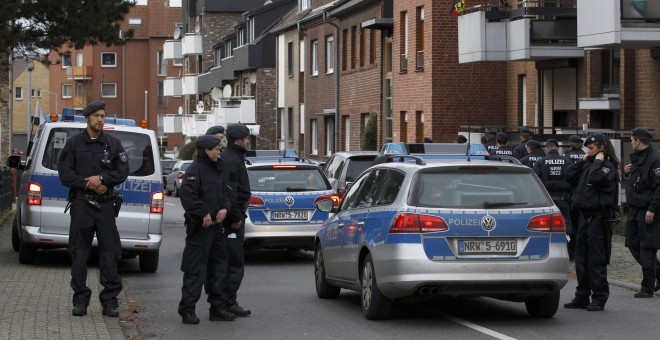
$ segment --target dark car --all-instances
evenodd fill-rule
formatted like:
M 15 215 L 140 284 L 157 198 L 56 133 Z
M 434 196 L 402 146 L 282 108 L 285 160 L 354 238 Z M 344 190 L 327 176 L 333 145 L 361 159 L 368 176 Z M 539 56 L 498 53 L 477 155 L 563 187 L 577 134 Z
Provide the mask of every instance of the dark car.
M 166 160 L 161 160 L 161 166 L 163 178 L 163 183 L 166 183 L 167 178 L 174 166 L 179 160 L 173 159 L 170 159 Z
M 330 183 L 334 192 L 335 190 L 341 199 L 346 192 L 348 188 L 363 171 L 370 167 L 375 159 L 380 154 L 376 151 L 356 151 L 352 152 L 337 152 L 327 161 L 323 167 L 323 171 Z

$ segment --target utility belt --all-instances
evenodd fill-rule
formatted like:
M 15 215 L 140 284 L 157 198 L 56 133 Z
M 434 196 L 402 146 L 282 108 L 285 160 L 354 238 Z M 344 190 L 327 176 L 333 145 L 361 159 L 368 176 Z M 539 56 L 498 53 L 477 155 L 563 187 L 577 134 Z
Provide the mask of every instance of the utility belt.
M 75 193 L 73 196 L 74 199 L 85 200 L 93 200 L 97 202 L 102 203 L 112 201 L 114 200 L 115 194 L 99 195 L 95 194 Z
M 120 211 L 123 201 L 123 197 L 122 193 L 115 193 L 102 195 L 94 194 L 89 194 L 78 192 L 70 191 L 67 204 L 65 208 L 64 213 L 68 211 L 71 205 L 73 200 L 81 200 L 86 201 L 88 205 L 98 210 L 102 209 L 100 203 L 113 202 L 113 205 L 115 213 L 115 217 L 117 217 Z

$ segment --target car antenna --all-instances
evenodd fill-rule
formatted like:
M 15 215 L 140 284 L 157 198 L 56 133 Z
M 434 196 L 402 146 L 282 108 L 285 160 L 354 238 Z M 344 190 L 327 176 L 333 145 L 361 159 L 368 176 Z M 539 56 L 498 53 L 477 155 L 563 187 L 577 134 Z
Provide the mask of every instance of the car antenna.
M 467 157 L 467 161 L 469 162 L 471 161 L 470 157 L 471 141 L 471 110 L 469 110 L 468 115 L 468 132 L 467 151 L 466 149 Z

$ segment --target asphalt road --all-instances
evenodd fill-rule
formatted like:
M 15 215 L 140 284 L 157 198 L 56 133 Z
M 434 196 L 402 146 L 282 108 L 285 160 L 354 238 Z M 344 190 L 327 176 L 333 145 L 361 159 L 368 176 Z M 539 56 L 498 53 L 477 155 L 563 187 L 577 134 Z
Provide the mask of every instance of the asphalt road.
M 166 202 L 166 220 L 164 241 L 161 249 L 159 270 L 154 274 L 140 274 L 136 261 L 122 261 L 121 269 L 124 285 L 125 307 L 134 313 L 122 325 L 123 332 L 129 338 L 198 339 L 206 338 L 243 339 L 432 339 L 440 338 L 461 339 L 560 339 L 564 338 L 597 339 L 651 339 L 657 336 L 657 316 L 660 309 L 660 299 L 634 299 L 630 290 L 611 286 L 611 296 L 604 312 L 560 309 L 553 319 L 534 319 L 529 317 L 522 303 L 505 302 L 486 298 L 444 299 L 422 304 L 400 306 L 393 319 L 385 321 L 368 321 L 362 316 L 358 293 L 343 290 L 338 299 L 322 300 L 316 297 L 313 276 L 313 254 L 309 252 L 261 251 L 247 255 L 246 275 L 238 297 L 241 305 L 252 310 L 253 315 L 230 322 L 208 322 L 208 307 L 204 294 L 197 306 L 197 313 L 201 320 L 200 325 L 183 325 L 177 312 L 182 276 L 179 266 L 185 235 L 178 198 L 167 197 Z M 572 279 L 562 291 L 561 304 L 571 300 L 577 283 Z

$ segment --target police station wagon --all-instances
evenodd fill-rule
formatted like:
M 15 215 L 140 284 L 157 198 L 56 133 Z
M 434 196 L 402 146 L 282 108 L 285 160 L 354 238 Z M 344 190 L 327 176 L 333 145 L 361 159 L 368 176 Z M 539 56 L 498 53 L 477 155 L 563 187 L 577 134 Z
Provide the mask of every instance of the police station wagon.
M 381 319 L 389 316 L 395 302 L 412 302 L 444 296 L 483 296 L 524 303 L 529 314 L 535 317 L 552 317 L 557 311 L 561 289 L 567 282 L 568 259 L 564 219 L 539 180 L 528 167 L 500 161 L 456 159 L 428 161 L 416 156 L 402 156 L 415 162 L 382 163 L 366 170 L 349 190 L 337 209 L 329 199 L 317 203 L 319 210 L 336 213 L 323 224 L 315 239 L 315 279 L 317 295 L 321 298 L 335 298 L 342 288 L 360 292 L 363 311 L 367 319 Z M 391 159 L 401 159 L 401 155 L 392 155 Z
M 37 250 L 68 247 L 70 215 L 64 212 L 69 189 L 62 184 L 58 176 L 57 167 L 59 156 L 68 138 L 84 131 L 86 124 L 83 116 L 72 116 L 52 115 L 46 117 L 32 141 L 20 181 L 16 212 L 12 229 L 12 241 L 13 249 L 19 252 L 19 262 L 23 264 L 33 264 L 37 259 Z M 116 222 L 122 245 L 124 258 L 139 256 L 139 264 L 141 272 L 155 272 L 158 266 L 159 252 L 162 238 L 163 206 L 163 186 L 158 146 L 154 131 L 136 127 L 134 120 L 107 118 L 104 127 L 104 133 L 108 133 L 120 140 L 129 158 L 129 175 L 126 181 L 114 188 L 115 192 L 122 193 L 124 202 Z M 19 160 L 16 155 L 9 158 L 11 166 L 18 167 Z M 93 245 L 98 245 L 95 237 Z

